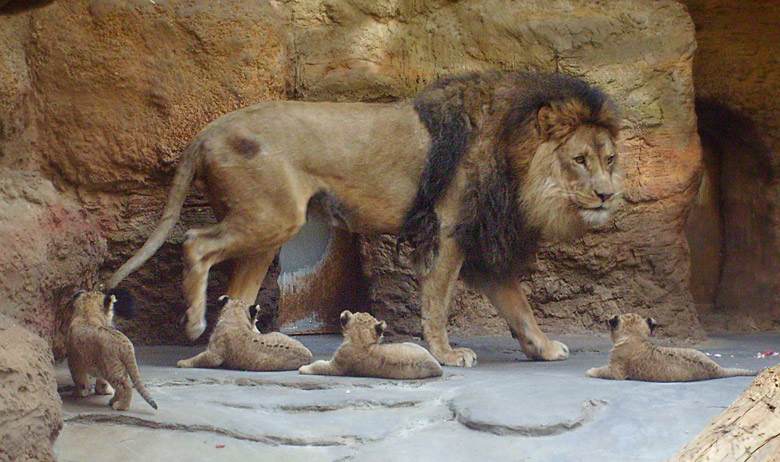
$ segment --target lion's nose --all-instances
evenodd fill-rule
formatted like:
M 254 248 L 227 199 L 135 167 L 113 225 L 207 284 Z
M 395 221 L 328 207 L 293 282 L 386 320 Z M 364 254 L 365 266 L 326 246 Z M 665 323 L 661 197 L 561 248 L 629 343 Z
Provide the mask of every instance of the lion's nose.
M 611 198 L 614 194 L 612 193 L 601 193 L 595 192 L 595 194 L 603 201 L 601 202 L 605 202 Z

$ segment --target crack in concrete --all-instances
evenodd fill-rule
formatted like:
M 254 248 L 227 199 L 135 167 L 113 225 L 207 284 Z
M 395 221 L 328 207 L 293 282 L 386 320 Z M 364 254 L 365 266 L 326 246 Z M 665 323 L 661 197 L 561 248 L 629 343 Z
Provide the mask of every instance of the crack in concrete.
M 255 410 L 278 411 L 288 413 L 331 412 L 345 410 L 377 410 L 388 409 L 411 408 L 426 404 L 424 401 L 402 401 L 389 403 L 385 403 L 371 400 L 361 400 L 328 405 L 320 404 L 296 406 L 297 405 L 257 406 L 214 401 L 210 401 L 211 404 L 237 409 L 248 410 Z
M 475 420 L 463 414 L 450 403 L 450 409 L 458 422 L 472 430 L 503 436 L 509 436 L 514 435 L 519 436 L 534 437 L 558 435 L 581 427 L 593 421 L 597 412 L 608 405 L 608 401 L 596 399 L 592 399 L 583 402 L 581 415 L 574 420 L 547 425 L 507 425 Z
M 239 440 L 243 440 L 277 446 L 318 447 L 352 446 L 377 440 L 350 435 L 327 438 L 314 438 L 310 439 L 264 435 L 256 436 L 208 425 L 186 424 L 177 424 L 153 421 L 127 415 L 107 414 L 81 414 L 65 419 L 65 423 L 96 424 L 101 424 L 105 423 L 153 429 L 176 431 L 183 431 L 192 433 L 199 432 L 213 433 Z
M 146 387 L 168 388 L 197 385 L 222 385 L 276 387 L 308 391 L 313 390 L 326 390 L 348 388 L 400 388 L 413 389 L 420 388 L 442 378 L 437 379 L 394 381 L 368 378 L 366 382 L 337 382 L 333 381 L 323 382 L 316 381 L 302 382 L 269 381 L 265 379 L 238 378 L 187 378 L 155 383 L 151 382 L 146 383 Z

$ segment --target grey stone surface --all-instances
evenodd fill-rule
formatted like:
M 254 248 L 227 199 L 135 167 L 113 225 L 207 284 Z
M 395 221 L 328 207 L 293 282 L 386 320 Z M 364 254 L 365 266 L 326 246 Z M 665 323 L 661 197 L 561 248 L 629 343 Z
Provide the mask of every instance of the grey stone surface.
M 160 407 L 154 412 L 137 394 L 128 413 L 113 412 L 107 405 L 108 396 L 73 400 L 66 364 L 58 364 L 57 373 L 66 424 L 54 448 L 60 462 L 134 460 L 238 461 L 243 460 L 369 461 L 431 460 L 460 461 L 663 461 L 677 452 L 752 382 L 750 376 L 703 382 L 670 384 L 609 381 L 585 377 L 586 369 L 607 363 L 610 345 L 606 337 L 565 338 L 573 354 L 569 361 L 549 363 L 527 361 L 515 341 L 509 338 L 459 338 L 453 342 L 476 349 L 480 363 L 473 369 L 446 368 L 443 378 L 419 381 L 396 381 L 381 379 L 302 376 L 293 371 L 264 373 L 217 370 L 180 370 L 173 367 L 177 360 L 194 354 L 198 348 L 174 347 L 139 347 L 138 360 L 147 385 Z M 695 347 L 715 355 L 720 364 L 758 369 L 776 365 L 780 358 L 755 358 L 757 351 L 780 349 L 779 335 L 717 337 Z M 298 338 L 321 359 L 329 357 L 341 341 L 339 337 L 307 336 Z

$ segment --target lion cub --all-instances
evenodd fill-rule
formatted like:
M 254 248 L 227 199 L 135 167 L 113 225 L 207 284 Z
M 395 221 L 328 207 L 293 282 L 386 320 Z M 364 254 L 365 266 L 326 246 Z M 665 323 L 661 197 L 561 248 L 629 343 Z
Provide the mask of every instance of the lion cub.
M 312 364 L 301 367 L 298 371 L 303 374 L 360 376 L 396 379 L 417 379 L 442 376 L 442 368 L 435 358 L 424 347 L 411 343 L 389 344 L 380 344 L 386 325 L 384 321 L 379 321 L 367 313 L 352 313 L 348 311 L 342 311 L 340 318 L 344 333 L 344 341 L 335 353 L 333 359 L 329 361 L 320 360 Z
M 124 292 L 112 291 L 107 294 L 97 291 L 91 292 L 81 291 L 75 295 L 73 303 L 74 311 L 67 335 L 67 349 L 68 365 L 76 388 L 75 394 L 80 397 L 84 397 L 92 393 L 90 376 L 96 378 L 95 390 L 97 394 L 114 394 L 109 403 L 114 410 L 127 410 L 131 402 L 133 385 L 141 395 L 155 410 L 158 406 L 144 387 L 137 366 L 133 344 L 124 334 L 112 327 L 114 308 L 117 298 L 123 296 Z
M 633 312 L 612 317 L 609 321 L 611 336 L 614 345 L 611 351 L 609 364 L 598 368 L 591 368 L 586 372 L 586 376 L 606 379 L 660 382 L 679 382 L 705 380 L 737 376 L 755 376 L 756 372 L 743 369 L 723 368 L 701 352 L 690 348 L 671 348 L 652 345 L 647 339 L 657 325 L 652 318 L 643 318 Z
M 218 299 L 222 305 L 220 317 L 210 338 L 207 350 L 190 359 L 178 361 L 177 366 L 183 368 L 213 368 L 221 366 L 230 369 L 252 371 L 275 371 L 296 369 L 312 361 L 312 354 L 303 344 L 288 336 L 278 332 L 262 334 L 255 327 L 260 311 L 258 305 L 250 306 L 240 300 L 230 300 L 228 296 L 224 295 Z

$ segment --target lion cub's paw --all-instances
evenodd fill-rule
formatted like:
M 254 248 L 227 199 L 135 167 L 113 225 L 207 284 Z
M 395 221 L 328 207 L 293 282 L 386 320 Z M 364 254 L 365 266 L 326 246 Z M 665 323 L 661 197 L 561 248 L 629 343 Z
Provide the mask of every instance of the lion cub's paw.
M 597 378 L 598 376 L 597 368 L 591 368 L 586 371 L 586 376 L 594 378 Z
M 450 352 L 442 353 L 435 355 L 436 359 L 443 365 L 457 367 L 474 367 L 477 363 L 476 353 L 472 350 L 467 348 L 456 348 Z
M 113 388 L 107 381 L 98 380 L 95 385 L 95 393 L 99 395 L 113 395 L 115 390 Z

